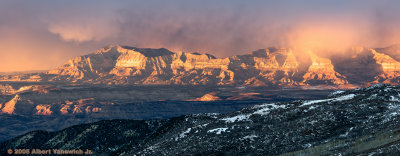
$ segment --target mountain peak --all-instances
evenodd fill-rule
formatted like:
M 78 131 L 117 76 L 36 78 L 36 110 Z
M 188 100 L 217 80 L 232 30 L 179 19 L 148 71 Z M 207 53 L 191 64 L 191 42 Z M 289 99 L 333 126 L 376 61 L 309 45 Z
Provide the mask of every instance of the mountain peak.
M 115 53 L 139 53 L 145 56 L 146 57 L 154 57 L 166 55 L 171 55 L 175 53 L 168 50 L 169 49 L 161 48 L 157 49 L 147 48 L 140 48 L 129 46 L 120 45 L 116 44 L 117 45 L 110 45 L 104 48 L 99 49 L 95 54 L 103 54 L 108 52 Z

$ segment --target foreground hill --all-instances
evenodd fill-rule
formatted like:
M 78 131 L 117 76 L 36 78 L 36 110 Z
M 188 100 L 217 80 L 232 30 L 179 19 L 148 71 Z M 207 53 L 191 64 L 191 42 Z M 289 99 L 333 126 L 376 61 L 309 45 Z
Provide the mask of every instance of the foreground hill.
M 240 55 L 224 58 L 217 58 L 208 54 L 173 52 L 166 49 L 153 49 L 114 45 L 100 49 L 94 53 L 73 58 L 59 68 L 46 72 L 34 74 L 20 74 L 5 76 L 0 76 L 0 81 L 23 81 L 60 82 L 88 84 L 123 85 L 133 84 L 158 85 L 224 85 L 247 86 L 279 86 L 284 87 L 326 85 L 341 88 L 350 88 L 378 83 L 399 84 L 400 64 L 397 60 L 396 50 L 398 46 L 378 49 L 354 48 L 350 50 L 343 55 L 326 58 L 317 55 L 311 51 L 301 53 L 295 52 L 290 48 L 273 48 L 261 49 L 244 55 Z
M 326 155 L 334 153 L 338 155 L 351 155 L 358 154 L 362 155 L 389 154 L 398 151 L 400 136 L 400 108 L 400 87 L 379 84 L 368 88 L 335 92 L 325 99 L 306 101 L 301 100 L 291 102 L 273 103 L 258 105 L 227 114 L 200 114 L 183 116 L 166 120 L 149 120 L 145 121 L 129 120 L 118 120 L 104 121 L 88 124 L 75 126 L 56 132 L 34 131 L 5 142 L 1 143 L 1 152 L 5 153 L 9 148 L 50 149 L 90 149 L 98 155 L 180 155 L 197 154 L 208 155 L 212 154 L 231 155 Z

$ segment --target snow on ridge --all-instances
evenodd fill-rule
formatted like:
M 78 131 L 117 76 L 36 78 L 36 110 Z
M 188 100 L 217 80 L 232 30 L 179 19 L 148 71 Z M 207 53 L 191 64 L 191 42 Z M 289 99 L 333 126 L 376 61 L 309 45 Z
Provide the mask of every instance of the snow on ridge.
M 265 104 L 256 105 L 252 107 L 254 109 L 268 107 L 268 106 L 275 107 L 280 107 L 274 103 L 263 103 Z
M 254 134 L 250 135 L 249 135 L 242 137 L 244 138 L 240 138 L 240 140 L 244 140 L 249 139 L 252 141 L 254 141 L 254 138 L 257 138 L 258 136 Z
M 301 105 L 300 106 L 300 107 L 313 104 L 317 103 L 326 102 L 331 100 L 333 99 L 325 99 L 323 100 L 313 100 L 305 102 Z
M 377 94 L 373 94 L 371 95 L 367 98 L 368 100 L 375 99 L 377 98 Z
M 272 103 L 267 103 L 269 104 L 264 104 L 253 106 L 252 109 L 255 109 L 262 108 L 251 114 L 267 115 L 272 110 L 278 109 L 280 108 L 284 109 L 288 107 L 288 105 L 282 104 L 276 105 L 278 104 Z M 356 95 L 357 94 L 349 94 L 345 95 L 333 98 L 319 100 L 315 100 L 305 101 L 298 107 L 301 107 L 313 104 L 324 102 L 333 101 L 333 102 L 338 101 L 342 101 L 349 100 L 353 99 Z M 226 120 L 226 122 L 233 122 L 237 120 L 239 121 L 248 119 L 251 115 L 238 115 L 238 116 L 227 118 L 222 119 L 222 120 Z M 346 91 L 337 91 L 332 94 L 340 94 Z M 314 109 L 315 107 L 311 108 Z
M 223 120 L 228 123 L 232 123 L 238 121 L 248 120 L 250 116 L 251 115 L 247 115 L 241 114 L 236 116 L 220 119 Z
M 366 91 L 373 89 L 379 88 L 385 86 L 385 84 L 379 83 L 374 85 L 373 85 L 365 89 L 368 90 Z
M 181 138 L 185 137 L 187 133 L 190 133 L 191 129 L 192 128 L 188 128 L 188 129 L 179 135 L 179 138 Z
M 217 129 L 212 129 L 207 131 L 207 133 L 215 133 L 219 135 L 220 134 L 222 133 L 220 132 L 224 132 L 229 128 L 215 128 Z
M 264 104 L 253 106 L 252 109 L 259 109 L 254 112 L 250 114 L 240 114 L 235 116 L 227 117 L 221 119 L 219 120 L 223 120 L 227 123 L 231 123 L 239 121 L 249 120 L 250 116 L 251 116 L 254 114 L 265 115 L 269 114 L 270 111 L 273 110 L 281 108 L 285 109 L 286 107 L 287 109 L 287 105 L 282 104 L 278 105 L 274 103 L 267 103 L 269 104 Z
M 340 101 L 353 99 L 356 95 L 354 94 L 347 94 L 349 95 L 341 96 L 333 99 L 336 99 L 333 101 Z
M 397 96 L 390 96 L 390 101 L 399 102 L 400 102 L 399 96 L 395 97 Z
M 277 105 L 273 103 L 271 104 L 265 104 L 255 107 L 252 108 L 258 108 L 263 107 L 263 108 L 254 112 L 253 114 L 265 115 L 269 114 L 270 111 L 273 110 L 281 108 L 286 108 L 286 105 Z
M 331 95 L 337 95 L 345 92 L 346 91 L 339 90 L 337 91 L 336 91 L 330 94 Z
M 304 102 L 303 104 L 298 107 L 300 107 L 309 105 L 317 103 L 325 102 L 330 101 L 341 101 L 353 99 L 356 95 L 354 94 L 349 94 L 347 95 L 346 95 L 334 98 L 319 100 L 313 100 Z
M 383 90 L 386 92 L 394 90 L 393 88 L 387 87 Z
M 391 113 L 387 116 L 389 117 L 398 116 L 396 115 L 400 114 L 400 105 L 397 103 L 390 103 L 387 108 L 389 109 L 388 113 Z

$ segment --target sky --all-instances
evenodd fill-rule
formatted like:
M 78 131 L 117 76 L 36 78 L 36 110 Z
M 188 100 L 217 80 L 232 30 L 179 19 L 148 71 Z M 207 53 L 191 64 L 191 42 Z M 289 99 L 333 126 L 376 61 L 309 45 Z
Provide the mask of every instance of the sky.
M 43 0 L 39 1 L 23 0 L 0 0 L 0 72 L 36 70 L 46 70 L 58 67 L 71 58 L 93 52 L 100 48 L 112 44 L 126 45 L 144 48 L 165 48 L 175 51 L 209 53 L 219 57 L 224 57 L 245 53 L 259 49 L 274 46 L 291 47 L 300 51 L 312 50 L 323 55 L 331 55 L 344 52 L 346 48 L 354 46 L 377 47 L 383 47 L 400 43 L 400 1 L 396 0 L 289 0 L 282 1 L 270 0 L 253 0 L 249 1 L 239 0 L 155 0 L 148 1 L 142 0 L 87 0 L 83 1 L 73 0 Z

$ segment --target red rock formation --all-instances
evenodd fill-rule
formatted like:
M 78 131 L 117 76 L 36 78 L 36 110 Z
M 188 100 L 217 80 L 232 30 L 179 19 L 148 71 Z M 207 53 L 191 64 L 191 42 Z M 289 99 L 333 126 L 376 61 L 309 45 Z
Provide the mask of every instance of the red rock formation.
M 308 70 L 303 77 L 303 82 L 310 85 L 332 84 L 337 85 L 343 85 L 348 84 L 346 77 L 340 74 L 334 70 L 334 67 L 330 60 L 326 58 L 323 58 L 319 57 L 311 52 L 309 52 L 309 55 L 311 59 L 311 64 L 308 69 Z
M 3 113 L 11 114 L 15 114 L 15 106 L 20 99 L 19 95 L 17 95 L 19 94 L 15 95 L 15 97 L 6 103 L 5 102 L 4 106 L 1 111 Z
M 39 115 L 51 115 L 53 112 L 49 109 L 51 109 L 51 105 L 45 105 L 41 104 L 36 106 L 36 111 L 38 111 L 34 114 Z
M 348 86 L 349 84 L 358 85 L 369 84 L 381 82 L 388 83 L 400 83 L 398 65 L 397 61 L 390 56 L 376 51 L 372 49 L 358 48 L 354 48 L 345 56 L 341 56 L 340 59 L 322 58 L 311 53 L 307 54 L 311 61 L 311 65 L 300 64 L 292 49 L 288 48 L 275 48 L 261 49 L 247 54 L 218 59 L 211 55 L 205 54 L 178 52 L 174 53 L 166 49 L 149 49 L 121 46 L 110 46 L 105 48 L 100 49 L 95 53 L 74 58 L 59 68 L 44 73 L 9 76 L 0 76 L 0 80 L 5 81 L 58 81 L 62 82 L 116 85 L 143 84 L 150 85 L 156 84 L 195 85 L 236 85 L 259 86 L 277 86 L 288 87 L 288 86 L 315 85 Z M 5 91 L 0 86 L 0 91 L 5 92 Z M 395 51 L 392 47 L 391 51 Z M 13 91 L 9 89 L 7 92 Z
M 389 56 L 388 55 L 376 52 L 374 49 L 370 49 L 370 51 L 374 54 L 374 58 L 376 61 L 376 63 L 381 65 L 383 73 L 375 77 L 376 82 L 379 82 L 391 84 L 399 84 L 399 82 L 400 82 L 398 78 L 400 75 L 400 62 L 397 62 L 396 60 Z
M 195 99 L 187 100 L 188 101 L 214 101 L 221 100 L 217 95 L 216 97 L 217 92 L 212 92 L 207 94 L 206 94 L 201 97 Z
M 14 88 L 10 85 L 6 84 L 0 84 L 0 94 L 7 95 L 11 95 L 15 93 L 15 92 Z

